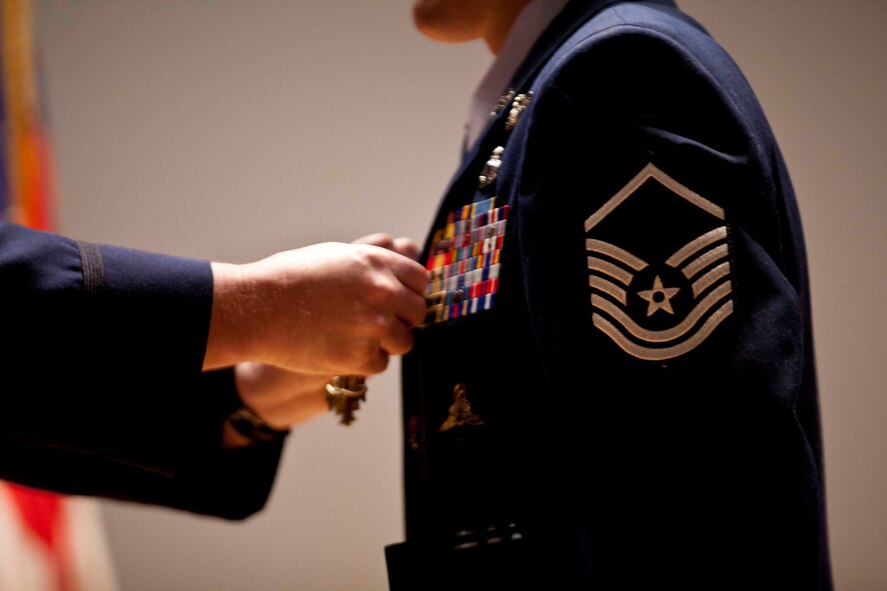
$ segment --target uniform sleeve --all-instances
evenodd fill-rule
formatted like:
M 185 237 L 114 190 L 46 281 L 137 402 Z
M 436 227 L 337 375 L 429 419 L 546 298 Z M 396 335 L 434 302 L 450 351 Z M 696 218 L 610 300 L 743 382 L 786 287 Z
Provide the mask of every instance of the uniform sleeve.
M 523 129 L 526 146 L 515 187 L 522 280 L 534 337 L 548 377 L 547 395 L 550 408 L 570 409 L 557 420 L 559 455 L 570 449 L 561 490 L 570 490 L 577 513 L 564 521 L 579 524 L 586 557 L 593 557 L 602 581 L 621 581 L 611 588 L 630 588 L 646 578 L 698 583 L 714 573 L 737 572 L 736 581 L 794 581 L 816 571 L 805 567 L 818 558 L 823 537 L 816 428 L 799 419 L 799 407 L 815 397 L 807 354 L 802 253 L 793 232 L 791 187 L 779 187 L 776 146 L 741 74 L 713 75 L 712 64 L 730 73 L 736 69 L 721 53 L 703 55 L 686 50 L 665 35 L 626 26 L 588 44 L 560 62 L 550 84 L 538 89 Z
M 129 499 L 236 517 L 256 510 L 267 496 L 280 450 L 267 448 L 240 453 L 222 453 L 219 447 L 222 420 L 236 398 L 231 372 L 201 373 L 212 303 L 212 273 L 208 262 L 76 242 L 59 236 L 0 222 L 0 287 L 5 317 L 0 364 L 4 373 L 0 441 L 5 450 L 0 476 L 26 484 L 67 492 Z M 212 490 L 214 486 L 236 478 L 247 462 L 251 465 L 243 480 L 260 499 L 232 486 Z

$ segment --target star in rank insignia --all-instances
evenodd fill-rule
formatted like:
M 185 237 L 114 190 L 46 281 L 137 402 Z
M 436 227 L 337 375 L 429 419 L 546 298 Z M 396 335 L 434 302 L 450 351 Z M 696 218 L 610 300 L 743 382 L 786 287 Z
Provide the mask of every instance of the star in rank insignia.
M 585 221 L 586 244 L 593 325 L 627 353 L 643 360 L 663 361 L 684 355 L 700 346 L 733 311 L 730 248 L 723 209 L 675 180 L 650 163 L 623 188 Z

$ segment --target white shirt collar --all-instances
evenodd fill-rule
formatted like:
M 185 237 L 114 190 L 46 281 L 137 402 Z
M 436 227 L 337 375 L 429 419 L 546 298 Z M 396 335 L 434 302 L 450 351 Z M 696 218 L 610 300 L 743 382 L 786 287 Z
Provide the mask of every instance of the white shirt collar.
M 518 67 L 527 56 L 534 43 L 542 33 L 567 4 L 570 0 L 531 0 L 521 11 L 510 30 L 497 57 L 482 80 L 473 97 L 466 130 L 466 150 L 471 148 L 489 119 L 490 112 L 496 105 Z

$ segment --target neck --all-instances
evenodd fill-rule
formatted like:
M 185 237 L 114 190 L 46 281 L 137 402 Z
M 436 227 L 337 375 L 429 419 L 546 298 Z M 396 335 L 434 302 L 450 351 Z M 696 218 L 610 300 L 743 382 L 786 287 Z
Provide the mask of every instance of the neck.
M 499 3 L 500 7 L 495 13 L 495 18 L 492 19 L 486 28 L 483 38 L 489 49 L 494 55 L 498 55 L 515 21 L 520 13 L 531 0 L 506 0 Z

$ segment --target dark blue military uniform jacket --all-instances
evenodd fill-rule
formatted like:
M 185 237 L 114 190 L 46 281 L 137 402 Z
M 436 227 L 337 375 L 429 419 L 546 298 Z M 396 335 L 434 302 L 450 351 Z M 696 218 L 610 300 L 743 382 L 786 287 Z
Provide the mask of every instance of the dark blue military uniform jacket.
M 229 452 L 220 450 L 222 422 L 239 404 L 231 370 L 201 373 L 212 304 L 212 273 L 208 262 L 75 242 L 59 236 L 0 222 L 0 283 L 2 403 L 0 410 L 0 478 L 32 486 L 75 494 L 95 495 L 163 505 L 231 518 L 242 518 L 262 507 L 270 490 L 280 453 L 279 444 Z
M 824 512 L 822 461 L 805 255 L 797 206 L 783 160 L 759 104 L 734 62 L 700 26 L 668 1 L 618 2 L 574 0 L 540 38 L 445 196 L 424 254 L 432 272 L 431 315 L 403 369 L 407 543 L 387 549 L 392 589 L 831 589 Z

